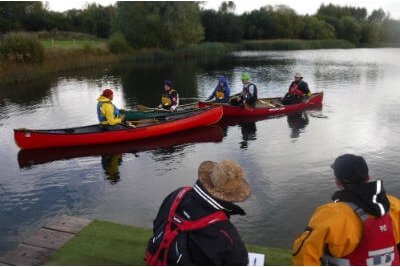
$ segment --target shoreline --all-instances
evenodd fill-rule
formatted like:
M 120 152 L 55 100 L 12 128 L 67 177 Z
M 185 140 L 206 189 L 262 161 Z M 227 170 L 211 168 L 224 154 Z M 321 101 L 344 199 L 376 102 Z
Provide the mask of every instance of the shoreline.
M 144 260 L 147 243 L 152 234 L 152 230 L 104 221 L 92 220 L 65 215 L 61 215 L 44 226 L 35 234 L 24 241 L 16 248 L 0 256 L 0 265 L 19 265 L 30 266 L 35 265 L 70 266 L 85 265 L 83 266 L 96 265 L 146 265 Z M 286 266 L 291 265 L 291 251 L 289 250 L 250 245 L 246 244 L 247 252 L 263 254 L 265 257 L 264 265 L 277 266 Z
M 200 58 L 223 55 L 229 52 L 238 51 L 272 51 L 322 49 L 345 49 L 356 48 L 350 42 L 342 40 L 316 40 L 312 41 L 298 40 L 283 40 L 268 40 L 246 41 L 237 44 L 223 43 L 204 43 L 192 46 L 176 51 L 168 51 L 157 49 L 148 49 L 118 54 L 112 54 L 105 45 L 98 45 L 81 48 L 73 47 L 51 47 L 45 48 L 44 62 L 40 64 L 36 63 L 24 63 L 12 61 L 0 61 L 0 88 L 10 85 L 26 82 L 30 80 L 37 79 L 50 74 L 55 74 L 60 72 L 88 68 L 104 64 L 115 64 L 126 61 L 138 62 L 149 61 L 160 61 L 177 59 Z

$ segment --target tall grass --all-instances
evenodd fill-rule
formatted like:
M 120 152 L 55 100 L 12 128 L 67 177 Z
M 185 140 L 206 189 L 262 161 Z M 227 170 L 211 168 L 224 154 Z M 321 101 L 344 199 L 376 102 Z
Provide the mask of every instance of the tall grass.
M 51 32 L 45 32 L 34 35 L 24 34 L 18 36 L 18 40 L 22 39 L 25 46 L 23 46 L 28 52 L 20 52 L 15 55 L 10 52 L 7 54 L 3 52 L 0 61 L 0 86 L 21 82 L 40 77 L 51 73 L 94 66 L 106 63 L 115 63 L 121 61 L 142 61 L 169 60 L 179 58 L 203 58 L 217 55 L 221 55 L 231 51 L 248 50 L 291 50 L 310 49 L 333 48 L 354 48 L 354 45 L 347 41 L 341 40 L 316 40 L 312 41 L 298 40 L 276 40 L 244 41 L 238 44 L 222 43 L 203 43 L 189 46 L 177 51 L 170 51 L 159 49 L 143 49 L 134 51 L 129 47 L 127 47 L 124 39 L 120 36 L 114 36 L 108 40 L 99 40 L 86 35 L 75 33 L 64 33 L 57 35 Z M 28 56 L 34 59 L 33 47 L 38 49 L 34 51 L 42 51 L 40 61 L 30 60 Z M 9 51 L 19 51 L 18 42 L 10 42 Z M 4 37 L 3 40 L 0 52 L 4 50 Z M 22 60 L 17 60 L 23 57 L 17 55 L 28 55 Z M 38 42 L 37 36 L 40 36 L 40 42 Z

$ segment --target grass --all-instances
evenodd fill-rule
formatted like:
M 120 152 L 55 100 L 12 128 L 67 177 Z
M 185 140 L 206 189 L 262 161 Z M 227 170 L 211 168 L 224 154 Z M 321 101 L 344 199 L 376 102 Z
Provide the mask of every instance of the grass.
M 46 49 L 47 48 L 55 47 L 70 48 L 84 48 L 88 46 L 95 47 L 101 47 L 106 46 L 106 42 L 105 41 L 93 40 L 75 40 L 77 39 L 63 40 L 45 39 L 40 41 Z
M 127 265 L 142 266 L 146 265 L 144 258 L 148 240 L 152 234 L 152 230 L 108 222 L 95 220 L 83 229 L 73 238 L 57 251 L 45 265 L 58 266 L 96 266 Z M 265 265 L 272 266 L 286 266 L 291 265 L 291 251 L 289 250 L 270 248 L 252 245 L 246 245 L 249 252 L 261 253 L 265 254 Z

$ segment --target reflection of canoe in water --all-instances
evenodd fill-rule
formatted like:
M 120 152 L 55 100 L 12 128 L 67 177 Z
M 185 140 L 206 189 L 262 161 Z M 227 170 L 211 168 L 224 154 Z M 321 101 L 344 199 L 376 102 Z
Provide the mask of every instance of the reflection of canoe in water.
M 125 153 L 132 153 L 157 149 L 162 148 L 194 143 L 213 142 L 218 142 L 222 141 L 223 137 L 222 129 L 218 126 L 212 125 L 210 126 L 204 126 L 180 132 L 162 136 L 145 139 L 119 143 L 102 145 L 80 146 L 73 147 L 53 148 L 32 149 L 26 150 L 20 150 L 18 154 L 18 163 L 21 168 L 63 159 L 67 159 L 79 157 L 120 154 Z
M 18 129 L 14 129 L 14 138 L 17 145 L 22 149 L 29 149 L 51 147 L 63 147 L 102 144 L 122 142 L 164 135 L 202 126 L 210 125 L 219 121 L 222 116 L 222 106 L 215 106 L 215 107 L 199 109 L 177 116 L 165 117 L 153 119 L 146 119 L 135 121 L 131 121 L 134 127 L 127 127 L 123 129 L 104 131 L 98 124 L 88 126 L 64 129 L 42 130 Z
M 196 104 L 192 104 L 180 105 L 175 112 L 171 113 L 171 111 L 165 109 L 157 108 L 153 108 L 142 105 L 137 105 L 136 110 L 129 110 L 121 109 L 120 112 L 121 114 L 125 114 L 125 120 L 138 120 L 148 118 L 150 118 L 168 116 L 173 116 L 183 114 L 190 112 L 191 112 L 196 109 L 198 109 L 198 107 L 197 102 Z
M 323 100 L 323 92 L 315 93 L 305 102 L 288 105 L 283 105 L 280 97 L 272 98 L 262 98 L 257 100 L 256 107 L 252 109 L 248 109 L 237 106 L 233 106 L 228 103 L 221 104 L 223 107 L 223 113 L 224 117 L 229 116 L 267 116 L 287 113 L 309 108 L 314 106 L 321 105 Z M 205 102 L 199 101 L 199 108 L 207 106 L 216 105 L 212 102 Z

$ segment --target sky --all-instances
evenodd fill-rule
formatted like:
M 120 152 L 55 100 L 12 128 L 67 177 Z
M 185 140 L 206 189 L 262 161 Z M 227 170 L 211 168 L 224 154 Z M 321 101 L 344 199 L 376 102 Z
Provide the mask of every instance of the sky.
M 250 0 L 245 1 L 243 0 L 232 1 L 236 4 L 236 11 L 235 13 L 239 15 L 245 12 L 256 10 L 263 6 L 269 5 L 273 6 L 278 5 L 285 5 L 295 10 L 298 15 L 305 15 L 307 14 L 312 15 L 316 13 L 321 4 L 327 5 L 331 3 L 335 5 L 353 7 L 366 8 L 368 12 L 368 16 L 374 10 L 381 8 L 386 14 L 390 14 L 391 18 L 398 20 L 400 20 L 400 0 L 318 0 L 260 0 L 256 1 Z M 75 8 L 76 9 L 84 9 L 87 4 L 96 3 L 105 6 L 116 3 L 116 1 L 110 0 L 61 0 L 51 0 L 47 1 L 49 9 L 54 11 L 61 12 Z M 206 1 L 204 7 L 204 8 L 217 10 L 222 2 L 223 1 Z

